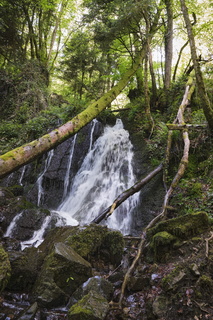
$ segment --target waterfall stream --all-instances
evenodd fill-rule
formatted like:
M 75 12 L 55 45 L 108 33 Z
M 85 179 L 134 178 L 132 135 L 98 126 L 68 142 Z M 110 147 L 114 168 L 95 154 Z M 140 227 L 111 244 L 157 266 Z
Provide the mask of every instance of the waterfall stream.
M 80 169 L 74 178 L 70 192 L 58 208 L 57 213 L 69 224 L 70 217 L 74 224 L 77 220 L 81 225 L 89 223 L 103 210 L 113 203 L 118 195 L 135 183 L 132 165 L 132 160 L 133 156 L 132 145 L 129 139 L 129 133 L 123 127 L 122 121 L 118 119 L 114 127 L 106 127 L 102 136 L 98 138 L 94 144 L 90 149 L 84 160 Z M 131 229 L 131 211 L 137 206 L 138 200 L 138 193 L 125 201 L 107 221 L 108 227 L 120 230 L 124 234 L 128 234 Z
M 70 152 L 69 157 L 69 159 L 67 167 L 66 174 L 64 180 L 64 184 L 63 199 L 65 199 L 67 195 L 67 192 L 69 184 L 70 180 L 69 182 L 70 171 L 72 163 L 74 150 L 77 136 L 77 134 L 75 134 L 73 139 Z
M 72 179 L 69 178 L 73 175 L 73 167 L 74 155 L 77 150 L 79 151 L 77 143 L 77 133 L 71 141 L 69 155 L 64 176 L 63 192 L 61 194 L 62 201 L 57 210 L 52 210 L 50 215 L 46 216 L 40 229 L 34 231 L 32 238 L 21 243 L 22 247 L 31 246 L 38 246 L 42 241 L 47 228 L 55 226 L 73 225 L 72 226 L 89 224 L 95 218 L 104 210 L 111 205 L 116 198 L 124 191 L 132 186 L 135 182 L 132 163 L 133 157 L 133 150 L 128 131 L 125 130 L 121 120 L 117 119 L 115 126 L 106 126 L 102 135 L 96 141 L 94 138 L 94 132 L 98 121 L 93 119 L 88 136 L 88 151 L 78 171 Z M 104 223 L 110 228 L 116 229 L 126 235 L 131 233 L 132 215 L 134 210 L 137 206 L 139 199 L 139 193 L 130 197 L 113 212 L 113 213 Z M 49 169 L 51 173 L 51 163 L 54 163 L 54 158 L 58 153 L 52 150 L 47 155 L 43 169 L 38 178 L 35 185 L 37 189 L 37 206 L 43 206 L 46 198 L 45 193 L 45 183 L 44 178 L 48 173 Z M 22 215 L 21 211 L 11 222 L 6 231 L 5 236 L 12 236 L 13 233 Z M 19 182 L 22 186 L 23 177 L 27 168 L 25 166 L 20 173 Z
M 37 204 L 39 207 L 42 203 L 42 198 L 44 194 L 42 185 L 43 179 L 44 176 L 51 162 L 52 158 L 54 154 L 54 150 L 50 150 L 47 155 L 47 157 L 45 161 L 44 169 L 43 171 L 38 178 L 36 184 L 37 182 L 38 192 L 38 199 Z

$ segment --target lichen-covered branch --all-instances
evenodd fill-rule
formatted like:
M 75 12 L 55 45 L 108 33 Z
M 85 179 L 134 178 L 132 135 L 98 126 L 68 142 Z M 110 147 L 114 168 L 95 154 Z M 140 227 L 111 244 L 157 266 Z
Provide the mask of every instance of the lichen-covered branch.
M 188 158 L 189 152 L 190 142 L 187 129 L 183 129 L 183 133 L 184 149 L 182 158 L 180 162 L 178 170 L 165 196 L 162 210 L 147 226 L 144 230 L 142 234 L 140 244 L 139 242 L 138 250 L 137 254 L 130 267 L 126 272 L 122 286 L 121 291 L 119 302 L 119 306 L 121 309 L 123 298 L 124 298 L 125 290 L 131 275 L 133 272 L 143 252 L 143 250 L 146 244 L 146 234 L 149 229 L 153 227 L 165 216 L 168 205 L 169 199 L 172 193 L 176 187 L 179 181 L 184 174 L 186 168 L 188 163 Z M 184 123 L 184 111 L 190 100 L 194 89 L 194 85 L 192 79 L 190 79 L 187 84 L 182 102 L 178 110 L 177 116 L 173 123 L 183 125 Z M 169 130 L 168 137 L 166 153 L 166 166 L 169 162 L 169 156 L 172 143 L 172 132 L 173 131 Z

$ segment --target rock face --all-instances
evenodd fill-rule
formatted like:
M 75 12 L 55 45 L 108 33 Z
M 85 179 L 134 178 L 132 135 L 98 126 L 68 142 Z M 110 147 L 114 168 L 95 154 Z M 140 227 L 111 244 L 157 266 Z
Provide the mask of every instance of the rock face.
M 38 230 L 40 229 L 42 225 L 44 220 L 50 213 L 47 209 L 32 208 L 30 209 L 26 209 L 22 211 L 18 220 L 18 222 L 14 231 L 12 235 L 15 239 L 22 241 L 28 240 L 29 239 L 33 237 L 34 231 Z
M 9 260 L 8 255 L 5 251 L 2 245 L 0 243 L 0 292 L 3 291 L 6 286 L 10 276 L 11 268 Z
M 31 292 L 38 275 L 42 262 L 40 254 L 36 248 L 32 247 L 26 249 L 23 251 L 15 251 L 13 250 L 8 252 L 11 265 L 11 277 L 8 283 L 7 288 L 10 290 L 18 292 L 22 291 L 27 292 Z
M 14 194 L 21 191 L 28 201 L 36 205 L 38 204 L 38 191 L 39 187 L 38 180 L 42 175 L 41 183 L 42 193 L 39 205 L 45 208 L 56 209 L 60 204 L 62 200 L 64 192 L 64 180 L 67 173 L 67 169 L 69 165 L 69 162 L 72 151 L 72 147 L 74 147 L 69 178 L 69 184 L 68 189 L 73 178 L 79 169 L 89 149 L 91 141 L 95 141 L 99 137 L 103 131 L 103 125 L 99 122 L 91 122 L 78 133 L 75 138 L 73 136 L 54 149 L 55 150 L 39 158 L 35 161 L 18 170 L 2 181 L 1 182 L 1 186 L 11 186 L 18 185 L 22 187 L 22 190 L 11 190 Z M 92 131 L 92 137 L 91 134 L 91 129 Z

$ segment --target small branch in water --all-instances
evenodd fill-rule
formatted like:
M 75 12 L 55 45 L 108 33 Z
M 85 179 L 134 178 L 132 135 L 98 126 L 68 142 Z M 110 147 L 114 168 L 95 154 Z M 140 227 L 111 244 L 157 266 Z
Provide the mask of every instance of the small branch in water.
M 129 197 L 142 189 L 143 186 L 145 185 L 155 176 L 163 169 L 163 164 L 161 164 L 151 172 L 144 178 L 135 183 L 130 189 L 126 190 L 122 193 L 114 200 L 113 204 L 106 209 L 97 216 L 92 222 L 97 224 L 99 223 L 105 218 L 107 219 L 109 215 L 111 215 L 116 208 L 120 205 Z

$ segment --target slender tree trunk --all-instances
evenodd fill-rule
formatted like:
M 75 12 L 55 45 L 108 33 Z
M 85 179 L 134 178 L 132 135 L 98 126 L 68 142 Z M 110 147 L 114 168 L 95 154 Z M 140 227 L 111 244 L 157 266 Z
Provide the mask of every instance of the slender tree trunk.
M 207 95 L 203 78 L 200 66 L 197 55 L 195 41 L 193 30 L 191 22 L 189 18 L 188 9 L 185 3 L 185 0 L 180 0 L 181 6 L 182 11 L 187 30 L 189 42 L 190 43 L 191 55 L 194 67 L 196 80 L 198 89 L 198 92 L 201 99 L 202 103 L 203 110 L 208 123 L 211 130 L 213 130 L 213 108 L 209 100 Z
M 176 77 L 177 71 L 181 57 L 183 51 L 186 46 L 188 45 L 189 41 L 187 40 L 183 46 L 181 48 L 179 52 L 178 58 L 175 66 L 173 75 L 172 80 L 175 81 Z
M 149 46 L 148 50 L 149 58 L 149 68 L 151 77 L 152 85 L 152 93 L 151 100 L 151 104 L 154 108 L 156 106 L 157 96 L 157 87 L 155 74 L 153 66 L 152 52 Z
M 165 0 L 167 16 L 167 21 L 165 35 L 165 84 L 164 82 L 166 93 L 170 87 L 171 83 L 171 71 L 172 67 L 173 49 L 173 1 L 171 0 Z

